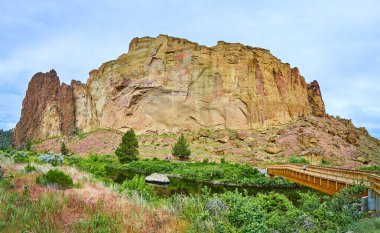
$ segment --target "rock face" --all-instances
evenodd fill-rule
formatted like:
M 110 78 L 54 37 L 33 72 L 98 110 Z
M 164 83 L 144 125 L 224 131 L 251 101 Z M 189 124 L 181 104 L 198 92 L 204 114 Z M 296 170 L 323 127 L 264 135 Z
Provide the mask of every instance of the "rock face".
M 73 133 L 75 125 L 75 111 L 73 91 L 72 87 L 64 84 L 61 85 L 58 77 L 55 71 L 53 70 L 47 73 L 39 73 L 35 74 L 30 82 L 23 104 L 21 118 L 14 132 L 14 144 L 18 147 L 23 146 L 27 140 L 32 140 L 43 139 L 52 136 L 69 135 Z
M 35 140 L 62 135 L 69 135 L 76 131 L 87 132 L 100 128 L 108 128 L 122 130 L 133 128 L 140 133 L 149 130 L 177 132 L 184 129 L 193 130 L 202 128 L 217 129 L 238 129 L 247 130 L 290 122 L 301 116 L 312 115 L 325 116 L 325 109 L 318 83 L 307 84 L 296 68 L 291 68 L 289 64 L 282 63 L 267 50 L 234 43 L 218 42 L 217 46 L 207 47 L 182 39 L 161 35 L 155 38 L 146 37 L 133 39 L 129 47 L 129 52 L 112 61 L 103 64 L 99 69 L 91 71 L 87 84 L 73 81 L 70 86 L 60 83 L 55 71 L 36 74 L 31 81 L 23 103 L 22 116 L 16 128 L 14 143 L 16 147 L 21 147 L 28 139 Z

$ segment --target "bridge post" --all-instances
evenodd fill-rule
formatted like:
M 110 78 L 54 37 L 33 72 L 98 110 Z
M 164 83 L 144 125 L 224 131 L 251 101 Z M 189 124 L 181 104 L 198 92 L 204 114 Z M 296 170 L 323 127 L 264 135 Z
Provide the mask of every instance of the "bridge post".
M 380 202 L 379 199 L 379 195 L 377 195 L 377 193 L 370 189 L 368 189 L 368 210 L 377 210 L 378 212 L 379 208 L 378 206 Z

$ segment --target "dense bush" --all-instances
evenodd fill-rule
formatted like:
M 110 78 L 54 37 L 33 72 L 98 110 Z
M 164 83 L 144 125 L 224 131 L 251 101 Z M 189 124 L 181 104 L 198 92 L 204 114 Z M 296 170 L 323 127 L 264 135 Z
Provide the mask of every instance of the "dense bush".
M 354 222 L 362 217 L 359 204 L 361 201 L 352 194 L 356 193 L 349 190 L 346 190 L 335 196 L 331 197 L 324 196 L 322 197 L 312 193 L 304 193 L 299 201 L 299 206 L 296 206 L 283 195 L 278 193 L 259 194 L 255 197 L 236 192 L 227 192 L 220 194 L 209 195 L 206 191 L 204 195 L 198 196 L 184 196 L 175 195 L 169 198 L 169 202 L 178 214 L 190 222 L 190 231 L 195 232 L 275 232 L 283 233 L 292 232 L 346 232 Z M 213 213 L 210 209 L 210 203 L 218 203 L 218 214 Z
M 289 156 L 288 162 L 294 164 L 310 164 L 310 161 L 302 157 L 296 156 L 291 156 L 290 158 Z
M 133 129 L 131 129 L 126 132 L 122 138 L 122 141 L 117 149 L 115 153 L 117 157 L 118 156 L 120 163 L 125 163 L 133 161 L 138 159 L 139 152 L 138 149 L 138 141 Z
M 134 176 L 133 179 L 129 180 L 125 180 L 122 185 L 119 186 L 119 190 L 128 192 L 130 195 L 132 192 L 136 192 L 140 195 L 145 199 L 149 201 L 155 198 L 155 194 L 153 188 L 145 183 L 145 178 L 142 176 Z
M 92 153 L 86 158 L 77 157 L 75 156 L 65 157 L 65 160 L 68 165 L 74 166 L 82 170 L 93 174 L 97 177 L 105 177 L 107 173 L 107 166 L 116 165 L 114 164 L 119 164 L 118 161 L 117 157 L 113 155 L 100 155 L 92 154 Z
M 36 183 L 48 186 L 48 185 L 55 186 L 61 189 L 69 188 L 73 186 L 73 181 L 71 177 L 61 171 L 54 169 L 50 170 L 47 173 L 37 177 L 36 179 Z
M 222 183 L 227 183 L 243 185 L 271 186 L 284 187 L 294 186 L 294 183 L 281 178 L 269 178 L 264 175 L 259 173 L 257 169 L 247 165 L 235 164 L 225 162 L 220 164 L 214 163 L 208 163 L 200 162 L 188 163 L 165 160 L 151 159 L 153 160 L 145 160 L 135 161 L 121 167 L 121 170 L 148 175 L 152 173 L 161 173 L 178 175 L 187 180 L 199 182 L 203 182 L 218 181 Z
M 61 145 L 60 151 L 62 155 L 68 155 L 69 153 L 69 151 L 66 146 L 64 142 L 62 142 Z
M 178 140 L 175 144 L 172 149 L 172 154 L 177 157 L 181 159 L 182 160 L 188 159 L 191 153 L 188 143 L 187 143 L 185 138 L 183 134 L 182 133 L 180 137 Z
M 380 167 L 378 166 L 368 166 L 364 167 L 361 167 L 360 170 L 369 171 L 379 171 L 380 173 Z
M 44 155 L 40 155 L 38 158 L 39 161 L 52 164 L 53 166 L 57 166 L 62 165 L 62 164 L 64 160 L 64 156 L 60 154 L 42 154 Z
M 29 173 L 32 172 L 36 171 L 36 168 L 33 166 L 29 164 L 27 164 L 24 168 L 25 172 Z
M 13 135 L 13 131 L 11 130 L 5 131 L 1 129 L 0 130 L 0 149 L 2 149 L 11 148 L 12 146 Z

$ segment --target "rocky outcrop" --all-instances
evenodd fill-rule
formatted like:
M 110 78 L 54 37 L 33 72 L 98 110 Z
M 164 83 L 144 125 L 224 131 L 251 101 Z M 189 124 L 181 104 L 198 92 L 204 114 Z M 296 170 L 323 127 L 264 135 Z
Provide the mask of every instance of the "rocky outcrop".
M 325 111 L 325 106 L 322 97 L 319 84 L 318 83 L 315 79 L 314 81 L 307 85 L 308 99 L 312 109 L 313 115 L 323 117 L 321 116 L 325 116 L 326 112 Z
M 308 85 L 297 68 L 291 68 L 289 64 L 283 63 L 267 50 L 234 43 L 218 42 L 217 46 L 207 47 L 182 39 L 161 35 L 155 38 L 146 37 L 133 39 L 129 47 L 129 52 L 112 61 L 105 63 L 98 69 L 90 72 L 90 76 L 86 85 L 74 80 L 70 86 L 60 83 L 55 71 L 44 74 L 40 73 L 36 74 L 30 83 L 23 105 L 22 116 L 16 128 L 14 144 L 18 147 L 22 146 L 27 139 L 36 140 L 54 136 L 69 135 L 76 131 L 87 132 L 100 128 L 108 128 L 122 130 L 133 128 L 140 133 L 150 130 L 162 132 L 167 131 L 175 132 L 186 129 L 193 130 L 202 128 L 217 129 L 225 128 L 247 130 L 291 122 L 301 116 L 313 115 L 322 116 L 326 113 L 317 81 Z

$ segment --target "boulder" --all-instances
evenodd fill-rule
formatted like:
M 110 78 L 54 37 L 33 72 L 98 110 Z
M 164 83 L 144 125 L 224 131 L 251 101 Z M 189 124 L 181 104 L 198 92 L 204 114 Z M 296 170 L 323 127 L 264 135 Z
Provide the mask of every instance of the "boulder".
M 272 154 L 276 154 L 284 150 L 280 147 L 272 143 L 271 143 L 269 144 L 268 144 L 265 150 L 267 153 Z
M 229 137 L 227 135 L 217 138 L 217 142 L 226 143 L 229 141 Z
M 165 175 L 157 173 L 154 173 L 150 175 L 145 178 L 145 181 L 151 183 L 165 184 L 169 184 L 170 182 L 169 178 Z

